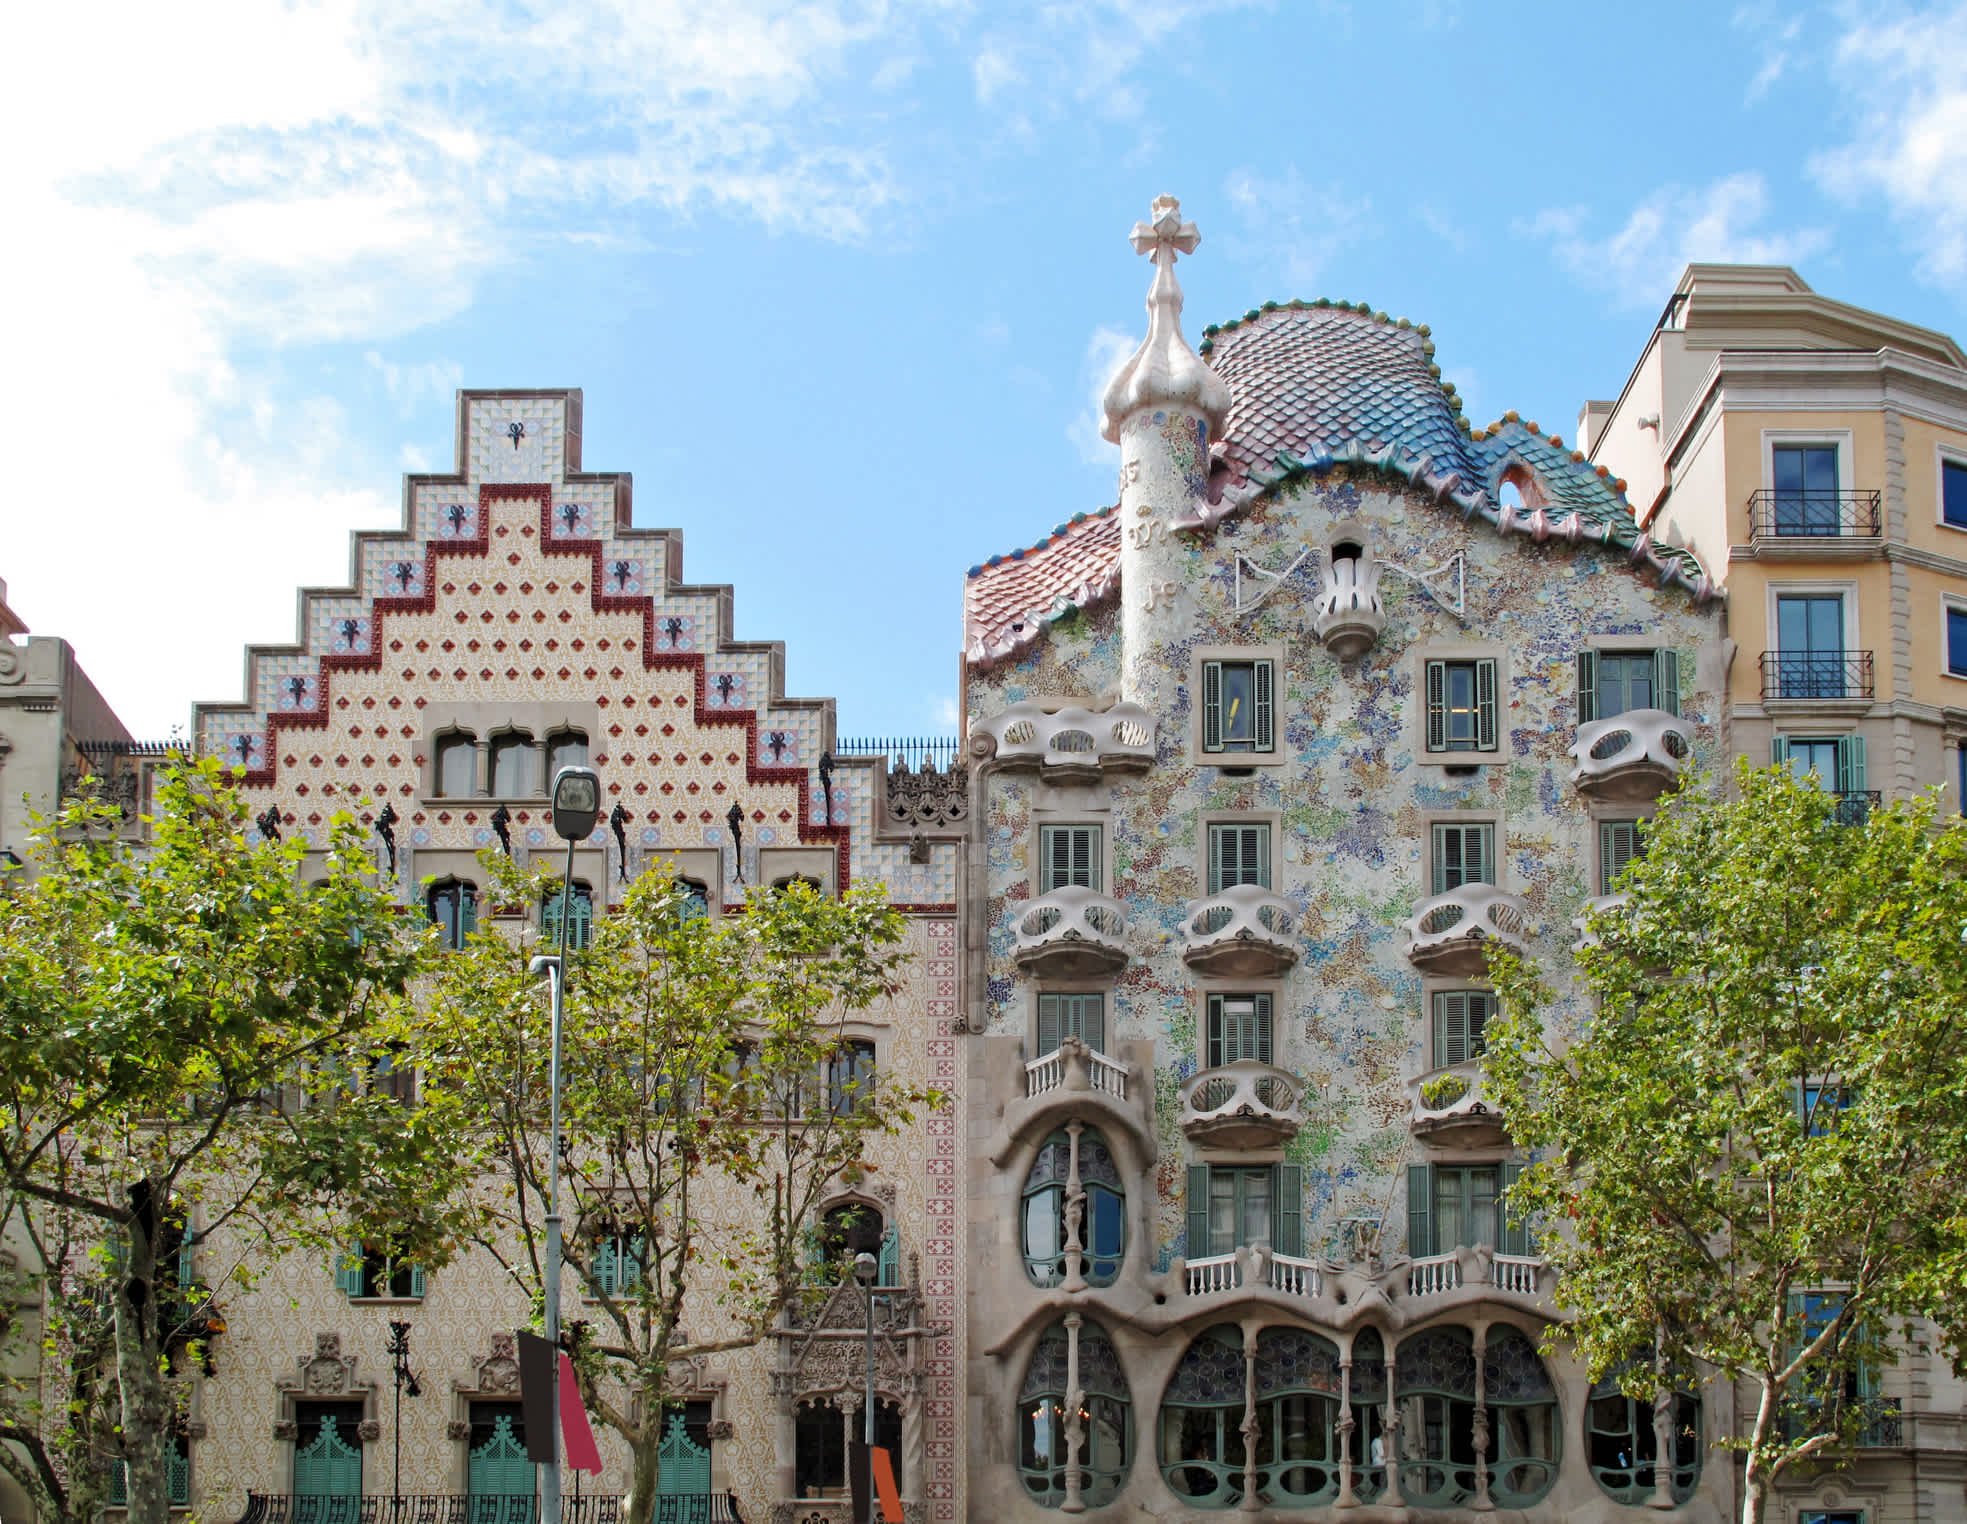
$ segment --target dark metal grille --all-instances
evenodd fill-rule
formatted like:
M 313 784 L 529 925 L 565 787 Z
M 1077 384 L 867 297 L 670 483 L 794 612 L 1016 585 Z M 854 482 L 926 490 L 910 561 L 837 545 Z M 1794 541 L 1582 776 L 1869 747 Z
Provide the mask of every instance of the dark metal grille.
M 1872 652 L 1796 653 L 1768 651 L 1761 655 L 1762 698 L 1767 699 L 1818 699 L 1873 698 L 1874 692 Z
M 1750 498 L 1751 539 L 1871 538 L 1881 535 L 1880 491 L 1842 491 L 1764 490 L 1756 491 Z
M 1838 824 L 1846 826 L 1864 826 L 1872 810 L 1879 806 L 1881 799 L 1880 791 L 1846 791 L 1838 794 L 1833 818 Z
M 891 767 L 906 767 L 915 772 L 931 766 L 938 770 L 946 771 L 961 758 L 961 743 L 958 737 L 890 737 L 886 738 L 852 738 L 837 740 L 834 749 L 835 757 L 881 755 L 887 757 Z
M 538 1499 L 529 1495 L 474 1496 L 463 1494 L 339 1497 L 303 1496 L 248 1492 L 246 1508 L 237 1524 L 539 1524 Z M 655 1524 L 737 1524 L 728 1492 L 658 1497 Z M 620 1524 L 622 1498 L 615 1494 L 562 1497 L 561 1524 Z

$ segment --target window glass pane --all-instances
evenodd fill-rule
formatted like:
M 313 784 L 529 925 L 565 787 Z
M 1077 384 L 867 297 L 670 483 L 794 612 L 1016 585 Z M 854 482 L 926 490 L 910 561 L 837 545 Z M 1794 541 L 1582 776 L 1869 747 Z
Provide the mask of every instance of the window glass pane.
M 1967 675 L 1967 611 L 1949 607 L 1947 614 L 1947 651 L 1949 671 L 1962 675 Z
M 1100 860 L 1103 846 L 1101 827 L 1089 825 L 1040 826 L 1040 854 L 1039 877 L 1040 893 L 1048 893 L 1060 887 L 1076 886 L 1098 890 L 1101 886 Z
M 1451 749 L 1472 749 L 1477 745 L 1475 671 L 1473 663 L 1449 663 L 1445 675 L 1445 692 L 1447 711 L 1447 738 Z
M 1943 466 L 1943 515 L 1945 523 L 1967 528 L 1967 465 L 1950 461 Z
M 1221 668 L 1221 736 L 1224 750 L 1251 750 L 1255 738 L 1255 688 L 1253 664 L 1245 662 L 1224 662 Z
M 1216 1170 L 1211 1172 L 1209 1188 L 1209 1255 L 1227 1253 L 1236 1247 L 1237 1209 L 1237 1173 L 1229 1170 Z
M 494 741 L 492 752 L 492 795 L 499 798 L 526 798 L 538 793 L 533 780 L 533 748 L 529 737 L 506 737 Z
M 576 732 L 559 732 L 551 738 L 549 743 L 548 772 L 549 781 L 563 767 L 588 765 L 587 744 L 585 738 Z
M 470 797 L 474 791 L 476 755 L 476 745 L 469 737 L 450 737 L 439 742 L 437 778 L 438 793 L 444 797 Z
M 1271 1240 L 1271 1211 L 1270 1172 L 1266 1170 L 1247 1170 L 1240 1172 L 1243 1195 L 1242 1212 L 1242 1242 L 1247 1244 Z
M 1799 778 L 1813 778 L 1821 787 L 1834 790 L 1838 785 L 1837 742 L 1833 739 L 1789 738 L 1786 744 L 1788 763 L 1792 774 Z
M 1638 653 L 1603 653 L 1598 658 L 1597 716 L 1603 720 L 1628 711 L 1654 707 L 1653 683 L 1654 663 L 1652 652 Z

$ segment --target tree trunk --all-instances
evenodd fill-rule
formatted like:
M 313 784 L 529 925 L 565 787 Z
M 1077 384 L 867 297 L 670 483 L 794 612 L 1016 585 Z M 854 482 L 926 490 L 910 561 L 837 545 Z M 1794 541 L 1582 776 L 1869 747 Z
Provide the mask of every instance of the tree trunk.
M 1755 1459 L 1752 1455 L 1745 1469 L 1741 1524 L 1762 1524 L 1767 1498 L 1767 1483 Z
M 134 1210 L 125 1230 L 125 1254 L 117 1281 L 114 1328 L 127 1499 L 127 1524 L 169 1524 L 168 1442 L 176 1405 L 163 1377 L 155 1280 L 159 1215 L 150 1205 L 148 1182 L 139 1182 L 131 1193 Z
M 663 1431 L 663 1410 L 659 1401 L 655 1408 L 656 1422 L 643 1424 L 629 1437 L 632 1460 L 632 1471 L 629 1489 L 623 1501 L 621 1524 L 653 1524 L 659 1487 L 661 1438 Z

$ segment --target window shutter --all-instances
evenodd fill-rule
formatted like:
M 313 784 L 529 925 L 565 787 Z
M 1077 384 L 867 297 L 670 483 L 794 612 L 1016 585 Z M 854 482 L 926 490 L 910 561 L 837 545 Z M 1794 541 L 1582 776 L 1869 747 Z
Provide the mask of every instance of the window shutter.
M 1096 890 L 1100 888 L 1100 874 L 1094 846 L 1095 831 L 1092 827 L 1081 826 L 1070 828 L 1072 883 Z
M 1280 1164 L 1273 1167 L 1273 1237 L 1271 1246 L 1274 1252 L 1295 1258 L 1302 1257 L 1302 1167 L 1294 1164 Z
M 1190 1165 L 1187 1170 L 1186 1191 L 1186 1226 L 1185 1257 L 1190 1260 L 1206 1257 L 1209 1251 L 1209 1195 L 1210 1169 L 1204 1165 Z
M 1654 654 L 1654 685 L 1655 707 L 1671 715 L 1678 716 L 1680 707 L 1679 657 L 1677 652 L 1669 649 L 1657 649 Z
M 1486 751 L 1496 749 L 1498 744 L 1497 687 L 1496 663 L 1492 658 L 1475 662 L 1478 749 Z
M 1461 828 L 1465 869 L 1464 882 L 1494 883 L 1495 879 L 1492 844 L 1489 828 L 1480 824 Z
M 462 947 L 466 938 L 476 930 L 476 887 L 467 883 L 459 886 L 460 905 L 459 914 L 459 938 L 458 947 Z
M 1270 856 L 1270 829 L 1267 825 L 1249 827 L 1250 840 L 1254 845 L 1255 872 L 1254 882 L 1268 889 L 1272 887 Z
M 1061 1014 L 1062 996 L 1041 993 L 1039 997 L 1037 1051 L 1034 1058 L 1049 1054 L 1059 1049 L 1061 1037 Z
M 180 1288 L 190 1286 L 196 1279 L 195 1258 L 196 1232 L 188 1224 L 183 1231 L 177 1264 L 177 1278 Z
M 1428 661 L 1425 672 L 1426 730 L 1426 748 L 1430 753 L 1446 750 L 1446 737 L 1445 662 Z
M 1268 1064 L 1272 1062 L 1272 997 L 1268 994 L 1261 994 L 1255 997 L 1255 1008 L 1254 1019 L 1255 1057 L 1261 1062 Z
M 1579 652 L 1576 659 L 1577 673 L 1577 692 L 1576 703 L 1578 724 L 1589 723 L 1597 718 L 1597 655 L 1595 651 L 1585 650 Z
M 1447 856 L 1450 840 L 1450 827 L 1437 823 L 1432 829 L 1432 880 L 1431 893 L 1436 896 L 1447 892 L 1447 875 L 1448 871 Z
M 111 1461 L 108 1507 L 127 1507 L 127 1462 L 119 1458 Z
M 896 1286 L 900 1285 L 899 1262 L 899 1234 L 897 1226 L 889 1226 L 881 1242 L 879 1254 L 878 1284 L 885 1286 Z
M 1786 768 L 1788 764 L 1788 743 L 1785 737 L 1779 735 L 1772 738 L 1771 747 L 1771 755 L 1772 765 L 1778 768 Z
M 1432 1209 L 1432 1167 L 1426 1164 L 1409 1165 L 1407 1173 L 1408 1251 L 1410 1258 L 1425 1258 L 1435 1253 L 1434 1224 Z
M 1209 831 L 1208 893 L 1212 896 L 1221 892 L 1228 880 L 1231 843 L 1231 833 L 1226 827 L 1212 827 Z
M 1072 997 L 1075 1007 L 1074 1034 L 1092 1050 L 1104 1053 L 1105 1047 L 1104 1000 L 1100 994 L 1089 994 Z
M 1468 1056 L 1467 1027 L 1467 992 L 1444 992 L 1434 995 L 1435 1036 L 1434 1063 L 1435 1068 L 1445 1068 L 1464 1063 Z
M 592 1278 L 598 1290 L 603 1296 L 612 1297 L 616 1294 L 619 1284 L 620 1262 L 619 1239 L 611 1237 L 598 1243 L 591 1258 Z
M 1637 821 L 1601 821 L 1601 833 L 1600 893 L 1609 895 L 1614 892 L 1613 885 L 1619 874 L 1631 860 L 1642 854 Z
M 1254 724 L 1254 750 L 1261 752 L 1273 750 L 1273 702 L 1272 698 L 1273 668 L 1269 661 L 1253 662 Z
M 1221 664 L 1217 662 L 1205 662 L 1203 666 L 1203 751 L 1216 752 L 1221 750 Z
M 1505 1201 L 1499 1201 L 1498 1205 L 1501 1215 L 1499 1252 L 1510 1255 L 1528 1256 L 1532 1251 L 1527 1219 L 1517 1217 Z M 1502 1163 L 1500 1174 L 1501 1189 L 1505 1192 L 1515 1183 L 1522 1173 L 1524 1166 L 1521 1161 L 1507 1160 Z
M 180 1439 L 174 1441 L 172 1449 L 167 1459 L 167 1483 L 169 1503 L 176 1507 L 188 1507 L 190 1502 L 190 1457 L 188 1443 Z
M 1866 766 L 1865 737 L 1854 734 L 1839 738 L 1837 759 L 1839 792 L 1847 794 L 1861 793 L 1866 790 Z
M 425 1295 L 426 1280 L 425 1273 L 421 1267 L 413 1265 L 410 1269 L 410 1297 L 420 1298 Z
M 1205 1068 L 1220 1068 L 1226 1061 L 1227 1038 L 1224 1030 L 1225 1018 L 1223 996 L 1211 994 L 1207 998 Z
M 358 1243 L 336 1255 L 333 1271 L 338 1289 L 351 1298 L 360 1298 L 363 1291 L 363 1246 Z

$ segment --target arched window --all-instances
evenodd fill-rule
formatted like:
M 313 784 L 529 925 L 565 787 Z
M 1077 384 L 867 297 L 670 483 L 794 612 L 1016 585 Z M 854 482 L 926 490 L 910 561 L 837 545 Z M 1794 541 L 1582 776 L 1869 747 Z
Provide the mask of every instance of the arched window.
M 816 1402 L 799 1405 L 795 1418 L 795 1491 L 799 1498 L 845 1498 L 849 1484 L 847 1469 L 849 1430 L 854 1441 L 862 1438 L 860 1415 Z M 875 1410 L 875 1447 L 888 1449 L 894 1462 L 899 1486 L 908 1487 L 902 1475 L 902 1429 L 900 1409 L 894 1402 L 877 1399 Z
M 563 767 L 588 765 L 588 747 L 585 735 L 576 730 L 561 730 L 550 734 L 547 743 L 547 781 L 549 785 Z
M 818 878 L 808 874 L 792 874 L 775 879 L 771 886 L 774 893 L 782 893 L 795 884 L 806 886 L 816 895 L 824 895 L 824 886 Z
M 1447 1326 L 1425 1330 L 1400 1344 L 1396 1363 L 1397 1397 L 1400 1412 L 1399 1477 L 1403 1498 L 1410 1507 L 1465 1507 L 1477 1496 L 1478 1484 L 1474 1431 L 1476 1368 L 1472 1337 L 1466 1328 Z
M 1040 1148 L 1023 1187 L 1021 1224 L 1026 1272 L 1033 1284 L 1045 1288 L 1061 1283 L 1067 1275 L 1065 1211 L 1071 1159 L 1071 1137 L 1063 1129 L 1051 1135 Z M 1112 1285 L 1124 1259 L 1126 1235 L 1124 1187 L 1108 1146 L 1098 1132 L 1086 1127 L 1079 1137 L 1079 1179 L 1086 1196 L 1081 1220 L 1082 1274 L 1090 1286 Z
M 1185 1351 L 1164 1395 L 1160 1411 L 1159 1453 L 1163 1476 L 1170 1489 L 1194 1507 L 1212 1509 L 1237 1507 L 1243 1497 L 1246 1456 L 1243 1423 L 1247 1369 L 1241 1329 L 1232 1323 L 1206 1329 Z
M 876 1048 L 873 1042 L 862 1040 L 842 1041 L 824 1067 L 829 1108 L 837 1115 L 851 1114 L 870 1096 L 876 1082 L 875 1065 Z
M 567 945 L 570 950 L 583 950 L 592 942 L 593 914 L 590 886 L 576 880 L 571 886 L 572 913 L 567 928 Z M 560 920 L 565 891 L 555 890 L 545 896 L 542 904 L 541 929 L 543 943 L 558 948 L 561 933 Z
M 1560 1448 L 1559 1416 L 1554 1387 L 1530 1337 L 1509 1325 L 1492 1325 L 1487 1334 L 1484 1359 L 1484 1399 L 1489 1412 L 1491 1495 L 1500 1508 L 1525 1508 L 1546 1496 L 1556 1480 Z
M 1585 1417 L 1588 1463 L 1601 1488 L 1618 1503 L 1641 1507 L 1654 1495 L 1657 1451 L 1654 1401 L 1631 1398 L 1620 1389 L 1618 1369 L 1592 1387 Z M 1691 1498 L 1700 1476 L 1703 1453 L 1701 1402 L 1697 1395 L 1676 1388 L 1671 1394 L 1671 1495 L 1676 1504 Z
M 707 917 L 709 913 L 708 888 L 704 883 L 685 878 L 677 878 L 674 884 L 683 898 L 679 909 L 680 917 L 685 920 Z
M 1353 1482 L 1355 1495 L 1363 1502 L 1372 1502 L 1386 1491 L 1387 1471 L 1385 1346 L 1379 1330 L 1369 1327 L 1359 1330 L 1353 1341 L 1350 1381 L 1350 1397 L 1355 1428 L 1352 1438 Z
M 1087 1507 L 1102 1507 L 1116 1496 L 1124 1482 L 1131 1451 L 1131 1405 L 1128 1384 L 1113 1346 L 1099 1326 L 1086 1321 L 1078 1332 L 1078 1372 L 1082 1401 L 1078 1416 L 1081 1427 L 1081 1499 Z M 1065 1501 L 1065 1477 L 1069 1458 L 1066 1398 L 1071 1387 L 1069 1332 L 1061 1322 L 1046 1329 L 1034 1351 L 1019 1398 L 1019 1472 L 1028 1497 L 1044 1506 L 1058 1508 Z
M 1336 1345 L 1316 1334 L 1294 1328 L 1273 1328 L 1260 1331 L 1255 1354 L 1255 1388 L 1259 1429 L 1256 1452 L 1258 1493 L 1274 1507 L 1306 1507 L 1328 1503 L 1339 1494 L 1339 1448 L 1340 1354 Z
M 476 779 L 476 741 L 469 733 L 453 732 L 437 739 L 435 774 L 437 796 L 447 798 L 466 798 L 474 796 Z
M 860 1253 L 880 1255 L 885 1237 L 885 1225 L 882 1213 L 872 1206 L 859 1202 L 847 1202 L 834 1206 L 825 1212 L 815 1233 L 816 1259 L 831 1272 L 830 1279 L 851 1279 L 853 1262 Z
M 449 878 L 434 885 L 427 894 L 427 911 L 430 921 L 440 929 L 442 945 L 451 950 L 461 950 L 476 926 L 476 890 L 474 884 Z
M 532 737 L 524 732 L 508 732 L 493 738 L 491 745 L 491 793 L 493 797 L 503 799 L 523 799 L 535 797 L 541 791 L 535 778 L 535 750 Z

